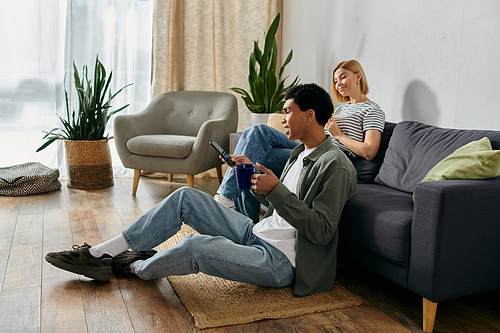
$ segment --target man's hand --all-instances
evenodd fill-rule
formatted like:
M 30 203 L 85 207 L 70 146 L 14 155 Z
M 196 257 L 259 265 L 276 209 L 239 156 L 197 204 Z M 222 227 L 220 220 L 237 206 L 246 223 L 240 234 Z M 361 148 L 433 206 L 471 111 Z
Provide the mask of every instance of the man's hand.
M 258 163 L 256 163 L 256 167 L 264 174 L 252 174 L 251 179 L 252 186 L 250 187 L 258 193 L 265 195 L 269 194 L 276 186 L 279 182 L 279 180 L 273 172 L 269 169 L 265 167 Z
M 234 155 L 229 155 L 232 161 L 236 164 L 252 164 L 252 162 L 244 155 L 236 155 L 232 154 Z M 225 164 L 234 169 L 234 165 L 233 167 L 229 166 L 222 157 L 222 156 L 219 155 L 219 157 Z

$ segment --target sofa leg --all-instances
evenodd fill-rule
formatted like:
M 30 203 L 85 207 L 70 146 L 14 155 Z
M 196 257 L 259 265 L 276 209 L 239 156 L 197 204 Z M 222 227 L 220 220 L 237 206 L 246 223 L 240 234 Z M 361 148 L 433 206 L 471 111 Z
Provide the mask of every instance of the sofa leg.
M 174 174 L 170 173 L 168 175 L 168 179 L 171 183 L 173 180 L 173 178 Z
M 223 178 L 222 171 L 222 165 L 220 165 L 216 167 L 217 174 L 219 182 L 220 185 L 221 183 Z
M 188 187 L 194 188 L 194 175 L 187 175 L 187 179 Z
M 135 196 L 136 194 L 139 181 L 141 174 L 141 170 L 135 170 L 134 173 L 133 184 L 132 195 Z
M 423 328 L 424 332 L 433 332 L 438 303 L 431 302 L 431 301 L 425 298 L 423 298 Z

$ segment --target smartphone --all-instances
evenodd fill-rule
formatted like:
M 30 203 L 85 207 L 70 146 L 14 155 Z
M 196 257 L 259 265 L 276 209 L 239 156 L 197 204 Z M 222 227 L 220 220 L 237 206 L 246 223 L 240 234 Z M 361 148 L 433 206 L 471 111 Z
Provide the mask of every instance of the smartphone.
M 234 166 L 236 165 L 231 159 L 227 152 L 215 141 L 210 141 L 209 143 L 230 166 Z

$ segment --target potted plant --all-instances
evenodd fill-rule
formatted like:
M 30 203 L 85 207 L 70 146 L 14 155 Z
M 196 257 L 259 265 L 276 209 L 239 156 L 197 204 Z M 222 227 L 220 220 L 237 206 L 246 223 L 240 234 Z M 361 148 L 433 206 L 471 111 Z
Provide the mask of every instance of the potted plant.
M 292 60 L 293 50 L 291 50 L 281 68 L 277 69 L 277 59 L 278 53 L 277 44 L 275 36 L 277 31 L 280 19 L 280 14 L 279 12 L 273 21 L 265 37 L 265 42 L 263 51 L 259 49 L 258 41 L 254 41 L 254 48 L 249 60 L 249 71 L 248 80 L 250 93 L 241 88 L 234 87 L 229 89 L 239 94 L 252 114 L 268 114 L 277 112 L 281 112 L 285 101 L 283 100 L 285 93 L 289 88 L 298 84 L 299 80 L 298 75 L 290 85 L 285 87 L 285 81 L 288 77 L 282 78 L 283 72 L 286 66 Z
M 106 188 L 114 185 L 108 140 L 112 139 L 105 132 L 107 123 L 113 115 L 129 106 L 128 104 L 110 112 L 112 100 L 125 88 L 132 84 L 124 86 L 114 94 L 111 93 L 110 86 L 112 75 L 112 70 L 107 77 L 104 67 L 96 56 L 93 80 L 88 78 L 87 66 L 83 66 L 81 79 L 75 64 L 73 62 L 74 74 L 74 84 L 78 97 L 78 110 L 70 112 L 70 108 L 67 91 L 65 86 L 66 118 L 58 116 L 63 126 L 62 128 L 54 128 L 42 138 L 48 140 L 38 148 L 37 152 L 41 151 L 58 139 L 63 139 L 65 143 L 66 160 L 68 171 L 68 187 L 85 190 Z

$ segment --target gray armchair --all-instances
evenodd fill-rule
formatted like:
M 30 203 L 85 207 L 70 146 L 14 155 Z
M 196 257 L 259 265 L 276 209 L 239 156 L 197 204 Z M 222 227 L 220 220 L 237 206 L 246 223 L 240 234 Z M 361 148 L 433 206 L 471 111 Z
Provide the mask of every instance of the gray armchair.
M 229 133 L 236 132 L 238 120 L 237 100 L 232 94 L 219 92 L 197 91 L 178 91 L 165 93 L 155 98 L 142 112 L 132 115 L 121 115 L 116 117 L 114 124 L 115 143 L 120 158 L 124 166 L 135 170 L 132 194 L 135 195 L 142 170 L 174 174 L 186 174 L 188 179 L 188 186 L 194 187 L 194 175 L 212 168 L 216 167 L 220 183 L 222 179 L 222 163 L 214 149 L 209 145 L 209 141 L 215 140 L 227 151 L 229 144 Z

